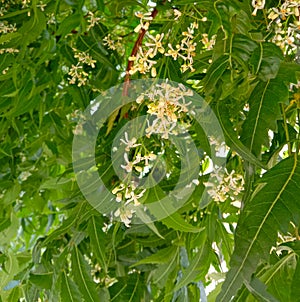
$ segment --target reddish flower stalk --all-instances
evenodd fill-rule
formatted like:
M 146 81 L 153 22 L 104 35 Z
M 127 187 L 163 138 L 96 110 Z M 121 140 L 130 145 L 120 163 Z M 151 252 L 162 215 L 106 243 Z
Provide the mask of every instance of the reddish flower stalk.
M 123 90 L 122 95 L 124 96 L 128 96 L 128 91 L 130 84 L 130 75 L 129 71 L 130 71 L 132 67 L 134 62 L 130 60 L 128 60 L 124 82 Z M 143 28 L 139 31 L 139 35 L 135 43 L 130 56 L 134 58 L 137 54 L 139 48 L 142 44 L 142 42 L 147 30 Z M 158 13 L 157 7 L 156 9 L 155 7 L 151 14 L 152 20 L 155 18 Z M 163 2 L 162 0 L 162 4 L 166 2 L 166 0 L 164 0 Z

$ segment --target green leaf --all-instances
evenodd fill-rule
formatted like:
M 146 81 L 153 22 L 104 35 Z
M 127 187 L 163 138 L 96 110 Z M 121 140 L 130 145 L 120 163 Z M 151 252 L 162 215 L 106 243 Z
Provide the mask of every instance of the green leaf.
M 18 287 L 13 288 L 10 294 L 9 293 L 8 302 L 17 302 L 21 300 L 18 300 L 22 297 L 22 293 L 20 287 L 16 286 Z
M 241 143 L 241 142 L 233 128 L 233 126 L 229 118 L 229 114 L 227 108 L 220 102 L 218 102 L 216 110 L 217 115 L 225 137 L 227 145 L 230 147 L 235 151 L 245 160 L 259 167 L 266 169 L 265 165 L 258 160 L 256 156 L 254 156 L 246 146 Z
M 87 302 L 94 302 L 99 301 L 99 297 L 96 289 L 96 285 L 93 281 L 91 275 L 89 271 L 88 266 L 82 255 L 77 247 L 74 247 L 71 258 L 72 260 L 72 271 L 74 279 L 81 293 Z
M 0 218 L 0 232 L 6 229 L 7 228 L 11 225 L 11 220 L 8 218 Z
M 19 268 L 16 256 L 11 252 L 10 252 L 6 254 L 6 259 L 5 263 L 0 271 L 0 291 L 2 291 L 9 281 L 13 280 L 13 278 L 17 272 L 18 272 Z
M 234 26 L 233 18 L 238 14 L 239 10 L 239 5 L 240 3 L 236 1 L 223 0 L 219 0 L 214 2 L 216 12 L 219 17 L 220 21 L 222 25 L 222 29 L 225 33 L 225 37 L 226 39 L 232 34 L 233 24 Z
M 108 119 L 107 125 L 107 129 L 106 134 L 107 136 L 111 131 L 118 115 L 119 113 L 119 109 L 116 109 L 110 116 Z
M 105 234 L 102 230 L 103 225 L 102 220 L 100 216 L 92 216 L 89 221 L 88 228 L 88 232 L 90 239 L 92 249 L 102 269 L 106 272 L 107 272 L 108 268 L 107 269 L 106 248 L 106 243 Z
M 257 298 L 257 300 L 264 302 L 279 302 L 279 301 L 266 291 L 266 286 L 258 279 L 254 278 L 249 282 L 245 282 L 247 288 L 251 293 L 251 294 Z
M 168 280 L 169 278 L 173 279 L 177 276 L 171 273 L 175 270 L 178 260 L 178 251 L 170 260 L 168 263 L 159 265 L 157 269 L 154 270 L 152 276 L 154 283 L 156 283 L 157 284 L 159 288 L 163 288 Z
M 65 271 L 63 271 L 61 275 L 61 284 L 60 297 L 62 302 L 80 302 L 82 301 L 80 292 L 77 285 L 75 284 L 73 280 L 68 277 Z
M 29 21 L 25 22 L 18 32 L 21 34 L 19 40 L 20 45 L 23 47 L 36 40 L 42 32 L 46 26 L 46 19 L 44 14 L 39 10 L 37 10 L 34 15 L 34 17 L 30 18 Z
M 235 238 L 235 249 L 232 256 L 230 264 L 231 269 L 228 272 L 220 294 L 217 301 L 230 301 L 245 281 L 249 282 L 252 273 L 254 273 L 260 261 L 269 260 L 269 252 L 272 246 L 276 243 L 278 230 L 286 233 L 291 220 L 298 226 L 300 218 L 300 211 L 297 202 L 300 192 L 300 168 L 299 159 L 296 155 L 282 161 L 266 173 L 259 181 L 258 189 L 252 194 L 252 198 L 246 205 L 241 215 L 237 228 Z
M 143 264 L 158 264 L 167 263 L 170 261 L 171 261 L 178 251 L 178 247 L 174 246 L 169 246 L 169 247 L 159 250 L 158 252 L 147 257 L 133 264 L 131 267 L 134 267 Z
M 49 272 L 46 271 L 42 273 L 31 273 L 29 278 L 30 282 L 39 287 L 42 288 L 50 289 L 52 285 L 53 272 Z
M 175 212 L 175 213 L 161 220 L 161 222 L 169 228 L 173 228 L 172 229 L 184 232 L 188 232 L 197 233 L 203 230 L 205 228 L 200 228 L 192 225 L 185 221 L 179 213 Z
M 77 28 L 80 25 L 82 16 L 78 13 L 76 13 L 70 15 L 62 21 L 57 31 L 57 36 L 61 36 L 64 37 L 68 34 L 71 33 L 72 30 Z
M 2 44 L 9 41 L 14 38 L 17 38 L 21 36 L 21 34 L 17 32 L 12 32 L 1 36 L 0 39 L 0 44 Z
M 229 65 L 229 56 L 227 55 L 223 55 L 214 61 L 210 66 L 207 71 L 207 73 L 204 79 L 203 80 L 203 85 L 204 89 L 207 94 L 210 94 L 216 89 L 217 83 Z
M 263 81 L 267 81 L 275 78 L 278 72 L 283 57 L 281 49 L 273 43 L 269 43 L 265 42 L 266 43 L 260 43 L 258 47 L 254 51 L 250 60 L 250 65 L 252 65 L 254 74 L 257 74 L 258 78 Z
M 208 255 L 208 251 L 209 247 L 208 244 L 203 244 L 200 250 L 198 250 L 196 254 L 190 263 L 190 264 L 184 272 L 182 277 L 179 282 L 178 282 L 174 288 L 174 291 L 176 291 L 183 287 L 188 285 L 189 283 L 198 281 L 202 278 L 205 277 L 206 271 L 206 269 L 202 269 L 207 265 L 207 259 L 209 259 Z
M 86 203 L 82 202 L 79 206 L 75 208 L 73 213 L 70 216 L 70 217 L 65 220 L 61 223 L 60 227 L 53 231 L 43 242 L 43 246 L 45 246 L 52 241 L 58 239 L 56 238 L 64 234 L 77 222 L 79 218 L 86 214 Z
M 143 301 L 143 293 L 146 289 L 145 288 L 145 280 L 143 280 L 140 274 L 131 274 L 125 277 L 120 277 L 118 278 L 118 282 L 114 283 L 113 285 L 109 287 L 109 291 L 111 299 L 108 301 L 118 302 L 122 302 L 126 301 L 131 302 L 138 302 Z
M 248 69 L 245 65 L 249 60 L 254 50 L 258 47 L 257 43 L 248 37 L 248 36 L 240 34 L 236 34 L 233 38 L 232 45 L 232 55 L 238 62 L 238 63 L 242 64 L 244 68 L 246 67 Z
M 290 297 L 290 301 L 300 302 L 300 288 L 299 284 L 300 276 L 300 240 L 298 240 L 292 243 L 296 245 L 295 253 L 296 251 L 297 257 L 297 261 L 295 270 L 293 276 L 291 286 Z
M 297 264 L 293 278 L 293 280 L 291 288 L 291 292 L 290 301 L 299 302 L 300 300 L 300 289 L 299 285 L 300 275 L 300 263 L 299 258 Z
M 288 98 L 288 86 L 279 78 L 264 82 L 259 82 L 251 94 L 249 101 L 250 111 L 243 125 L 243 131 L 241 137 L 242 142 L 255 156 L 260 157 L 261 146 L 264 145 L 268 147 L 269 143 L 268 130 L 270 129 L 276 132 L 277 130 L 277 120 L 280 119 L 281 115 L 279 103 L 285 102 Z

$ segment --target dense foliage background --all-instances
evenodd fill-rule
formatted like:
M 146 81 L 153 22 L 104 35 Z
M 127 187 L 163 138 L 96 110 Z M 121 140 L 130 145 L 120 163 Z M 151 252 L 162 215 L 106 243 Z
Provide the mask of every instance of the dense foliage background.
M 299 235 L 300 211 L 299 116 L 300 104 L 300 1 L 211 0 L 207 1 L 174 0 L 168 1 L 124 0 L 54 0 L 1 0 L 0 5 L 0 283 L 1 301 L 210 301 L 300 301 L 300 239 Z M 115 85 L 148 78 L 159 78 L 184 84 L 204 98 L 216 114 L 226 139 L 226 147 L 219 142 L 205 140 L 200 126 L 189 117 L 184 110 L 174 116 L 175 103 L 170 104 L 168 119 L 188 129 L 199 151 L 201 172 L 193 182 L 194 190 L 184 206 L 170 216 L 146 225 L 130 223 L 134 212 L 126 212 L 122 185 L 112 172 L 111 159 L 112 142 L 117 132 L 127 121 L 148 111 L 153 113 L 160 106 L 145 94 L 136 104 L 127 105 L 111 114 L 98 137 L 96 152 L 97 169 L 124 208 L 110 215 L 103 215 L 93 208 L 81 193 L 73 170 L 72 153 L 73 137 L 81 131 L 77 124 L 91 101 Z M 125 145 L 144 152 L 134 172 L 143 172 L 160 153 L 169 175 L 148 192 L 131 193 L 136 189 L 130 186 L 130 200 L 149 204 L 172 190 L 180 172 L 180 156 L 169 140 L 170 131 L 162 132 L 155 129 L 150 137 L 137 140 L 125 139 Z M 209 172 L 210 146 L 226 149 L 226 169 L 222 178 Z M 204 204 L 199 204 L 204 189 L 208 189 L 210 200 Z M 123 168 L 131 174 L 133 166 Z

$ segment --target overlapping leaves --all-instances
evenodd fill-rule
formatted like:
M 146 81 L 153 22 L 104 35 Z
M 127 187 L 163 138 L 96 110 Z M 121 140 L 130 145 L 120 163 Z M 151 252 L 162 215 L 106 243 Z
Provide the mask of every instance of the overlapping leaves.
M 264 175 L 258 183 L 257 189 L 253 194 L 251 200 L 246 205 L 241 215 L 236 232 L 235 243 L 235 249 L 230 262 L 231 269 L 228 273 L 217 301 L 230 301 L 244 282 L 249 282 L 258 265 L 264 261 L 268 261 L 270 249 L 276 243 L 278 231 L 286 232 L 291 221 L 298 225 L 300 221 L 299 199 L 300 189 L 300 168 L 299 157 L 296 155 L 282 161 Z

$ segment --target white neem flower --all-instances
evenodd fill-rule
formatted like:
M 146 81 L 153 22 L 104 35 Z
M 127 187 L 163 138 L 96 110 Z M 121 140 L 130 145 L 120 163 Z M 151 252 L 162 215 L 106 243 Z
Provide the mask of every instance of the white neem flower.
M 150 47 L 149 52 L 149 57 L 152 58 L 159 52 L 163 54 L 165 51 L 165 50 L 162 44 L 162 40 L 164 36 L 164 33 L 160 34 L 157 34 L 155 37 L 150 34 L 147 31 L 147 37 L 153 42 L 147 42 L 146 41 L 145 46 Z
M 126 145 L 125 151 L 130 151 L 130 149 L 141 145 L 142 144 L 136 144 L 137 140 L 134 136 L 131 140 L 129 140 L 128 135 L 128 133 L 126 132 L 124 133 L 125 141 L 124 139 L 120 139 L 121 142 Z
M 254 7 L 254 11 L 252 13 L 253 16 L 256 16 L 257 12 L 259 9 L 263 9 L 265 5 L 265 0 L 252 0 L 252 6 Z
M 128 156 L 128 154 L 126 153 L 124 153 L 124 159 L 126 163 L 126 165 L 121 165 L 121 169 L 122 168 L 128 173 L 132 172 L 133 166 L 133 162 L 129 161 Z
M 134 206 L 139 206 L 140 204 L 139 200 L 142 196 L 143 197 L 144 194 L 146 190 L 145 188 L 144 190 L 137 194 L 136 194 L 133 189 L 130 193 L 130 197 L 125 204 L 126 205 L 131 202 L 133 201 L 134 202 Z
M 120 208 L 118 209 L 117 209 L 115 213 L 114 212 L 115 217 L 120 217 L 120 219 L 128 228 L 130 225 L 132 216 L 134 212 L 134 211 L 128 209 Z
M 178 20 L 181 16 L 182 14 L 178 9 L 174 9 L 173 12 L 175 17 L 174 20 Z

